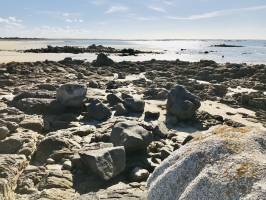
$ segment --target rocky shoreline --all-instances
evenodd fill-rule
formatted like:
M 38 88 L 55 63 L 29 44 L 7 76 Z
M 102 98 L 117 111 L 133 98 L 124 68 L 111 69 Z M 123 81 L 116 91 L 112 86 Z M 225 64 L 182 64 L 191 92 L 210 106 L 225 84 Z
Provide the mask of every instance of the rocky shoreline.
M 135 56 L 139 54 L 159 54 L 159 52 L 145 51 L 136 50 L 131 48 L 127 49 L 116 49 L 111 47 L 107 47 L 100 45 L 96 45 L 94 44 L 87 47 L 64 46 L 63 47 L 57 46 L 47 46 L 47 48 L 33 49 L 24 50 L 23 52 L 26 53 L 70 53 L 74 54 L 89 53 L 100 53 L 113 54 L 117 54 L 121 56 Z
M 213 61 L 187 62 L 177 61 L 114 62 L 104 54 L 99 54 L 97 60 L 91 63 L 67 58 L 59 62 L 50 61 L 29 63 L 19 63 L 13 62 L 0 65 L 0 198 L 5 200 L 46 199 L 60 200 L 111 199 L 137 200 L 142 199 L 197 199 L 197 195 L 202 199 L 259 199 L 266 193 L 265 184 L 265 165 L 266 89 L 266 65 L 228 64 L 218 64 Z M 221 173 L 218 169 L 225 169 Z M 231 186 L 225 188 L 223 184 Z

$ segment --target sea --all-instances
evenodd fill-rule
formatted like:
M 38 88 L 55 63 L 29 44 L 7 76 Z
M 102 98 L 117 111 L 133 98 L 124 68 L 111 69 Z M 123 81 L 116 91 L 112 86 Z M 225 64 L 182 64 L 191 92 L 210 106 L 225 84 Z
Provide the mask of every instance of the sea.
M 113 60 L 118 62 L 125 61 L 145 61 L 153 59 L 160 60 L 174 60 L 178 59 L 184 61 L 189 61 L 191 62 L 203 60 L 213 60 L 219 63 L 236 63 L 259 64 L 266 64 L 266 40 L 201 40 L 197 39 L 193 40 L 186 40 L 182 39 L 176 40 L 127 40 L 97 39 L 26 39 L 18 39 L 14 40 L 6 39 L 0 39 L 0 63 L 6 63 L 14 61 L 17 62 L 31 62 L 49 60 L 58 61 L 63 59 L 66 57 L 71 57 L 74 59 L 82 59 L 90 62 L 96 59 L 97 55 L 90 53 L 77 54 L 59 53 L 23 53 L 23 50 L 39 48 L 46 48 L 48 45 L 53 46 L 72 46 L 85 47 L 94 44 L 112 47 L 120 49 L 127 48 L 158 52 L 160 53 L 148 54 L 141 54 L 137 56 L 129 56 L 109 55 Z M 222 44 L 237 46 L 242 46 L 240 47 L 218 47 L 214 45 L 221 45 Z

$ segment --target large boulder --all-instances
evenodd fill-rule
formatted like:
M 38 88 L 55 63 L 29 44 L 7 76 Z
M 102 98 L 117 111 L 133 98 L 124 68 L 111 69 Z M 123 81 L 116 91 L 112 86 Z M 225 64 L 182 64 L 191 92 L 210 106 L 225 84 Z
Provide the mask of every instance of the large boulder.
M 110 137 L 111 142 L 116 146 L 124 146 L 127 153 L 128 152 L 132 152 L 142 150 L 146 150 L 147 146 L 152 142 L 153 138 L 153 137 L 152 133 L 140 126 L 135 122 L 130 121 L 126 121 L 124 122 L 120 122 L 115 125 L 112 130 Z
M 105 180 L 108 180 L 116 176 L 122 172 L 124 171 L 126 163 L 125 151 L 124 147 L 119 146 L 121 147 L 113 147 L 100 149 L 96 150 L 82 151 L 79 153 L 81 161 L 85 167 L 89 169 Z
M 67 84 L 60 86 L 60 87 L 57 91 L 56 98 L 57 96 L 57 101 L 61 103 L 63 105 L 67 107 L 81 107 L 86 96 L 87 90 L 87 89 L 84 85 L 74 84 Z
M 93 62 L 92 64 L 97 67 L 106 66 L 110 66 L 114 64 L 114 61 L 112 59 L 108 58 L 108 56 L 102 53 L 101 53 L 96 57 L 98 58 L 94 61 Z
M 181 200 L 190 199 L 190 200 L 203 199 L 229 200 L 236 199 L 246 200 L 249 199 L 264 199 L 266 194 L 266 158 L 265 154 L 266 146 L 266 132 L 246 127 L 242 128 L 235 128 L 224 126 L 220 126 L 206 132 L 197 134 L 192 141 L 176 151 L 159 166 L 148 179 L 148 187 L 149 189 L 148 200 L 168 200 L 177 199 Z
M 167 105 L 167 114 L 170 115 L 174 116 L 179 120 L 187 120 L 192 119 L 195 115 L 196 110 L 201 106 L 201 104 L 199 98 L 188 91 L 182 86 L 181 85 L 177 85 L 176 87 L 171 90 L 168 96 Z

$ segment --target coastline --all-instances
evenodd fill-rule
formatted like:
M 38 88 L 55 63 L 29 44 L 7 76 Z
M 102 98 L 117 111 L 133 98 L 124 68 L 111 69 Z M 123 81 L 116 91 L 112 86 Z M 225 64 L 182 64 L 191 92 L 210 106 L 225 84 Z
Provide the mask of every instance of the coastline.
M 107 199 L 116 196 L 125 198 L 146 199 L 148 194 L 147 178 L 178 149 L 183 150 L 190 141 L 199 134 L 205 134 L 219 126 L 224 126 L 239 130 L 246 127 L 258 130 L 266 130 L 266 86 L 265 79 L 266 65 L 232 64 L 234 63 L 221 64 L 208 60 L 197 62 L 155 60 L 130 62 L 131 61 L 115 62 L 104 56 L 92 62 L 67 58 L 58 62 L 52 61 L 22 62 L 12 62 L 0 65 L 0 103 L 1 107 L 0 124 L 9 127 L 10 132 L 0 143 L 0 152 L 8 154 L 12 153 L 26 155 L 22 158 L 12 157 L 15 162 L 22 166 L 17 177 L 10 176 L 10 181 L 16 180 L 16 190 L 11 189 L 7 191 L 10 196 L 14 195 L 17 199 L 41 197 L 48 194 L 50 198 L 61 194 L 66 199 L 90 198 L 105 195 Z M 114 155 L 112 165 L 123 170 L 111 175 L 110 181 L 104 169 L 100 168 L 93 173 L 88 170 L 92 161 L 87 156 L 91 157 L 98 156 L 102 160 L 102 150 L 113 156 L 112 151 L 122 151 L 112 146 L 114 128 L 121 121 L 126 121 L 134 134 L 143 133 L 147 134 L 145 140 L 135 136 L 140 143 L 136 143 L 137 154 L 126 152 L 126 163 L 123 167 Z M 189 91 L 200 98 L 201 105 L 194 118 L 190 120 L 178 121 L 167 117 L 167 100 L 169 92 L 177 84 L 182 85 Z M 78 89 L 74 94 L 80 94 L 80 87 L 86 87 L 85 104 L 79 107 L 69 108 L 63 107 L 57 103 L 59 87 L 71 83 Z M 152 133 L 155 138 L 146 146 L 147 152 L 137 148 L 143 145 L 143 141 L 150 140 L 148 135 Z M 37 184 L 26 187 L 28 181 L 32 181 L 32 172 L 38 177 Z M 11 145 L 12 140 L 21 146 Z M 6 174 L 15 169 L 9 167 Z M 80 102 L 72 100 L 73 104 Z M 125 154 L 120 155 L 120 160 Z M 7 121 L 13 121 L 12 125 Z M 129 134 L 126 130 L 123 134 Z

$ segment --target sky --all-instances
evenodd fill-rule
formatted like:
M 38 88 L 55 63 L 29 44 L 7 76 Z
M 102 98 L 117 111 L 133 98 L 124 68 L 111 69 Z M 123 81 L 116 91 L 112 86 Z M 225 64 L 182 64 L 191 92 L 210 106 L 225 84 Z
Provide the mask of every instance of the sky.
M 0 0 L 0 37 L 23 37 L 56 38 L 119 39 L 266 39 L 266 0 Z

